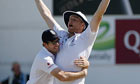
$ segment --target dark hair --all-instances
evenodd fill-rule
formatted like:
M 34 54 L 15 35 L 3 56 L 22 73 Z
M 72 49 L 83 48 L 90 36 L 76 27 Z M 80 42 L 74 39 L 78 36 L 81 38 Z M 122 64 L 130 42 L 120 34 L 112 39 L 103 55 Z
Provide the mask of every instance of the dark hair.
M 46 43 L 51 42 L 52 42 L 57 39 L 59 39 L 58 35 L 57 34 L 54 30 L 50 29 L 46 30 L 42 33 L 42 41 Z

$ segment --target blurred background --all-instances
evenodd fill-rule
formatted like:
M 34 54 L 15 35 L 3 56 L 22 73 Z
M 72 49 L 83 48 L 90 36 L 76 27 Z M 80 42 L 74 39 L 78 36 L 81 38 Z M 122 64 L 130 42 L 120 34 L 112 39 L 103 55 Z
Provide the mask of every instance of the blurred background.
M 112 0 L 107 11 L 103 18 L 100 28 L 98 36 L 94 46 L 93 45 L 93 50 L 89 59 L 91 65 L 89 69 L 88 75 L 86 78 L 86 84 L 140 84 L 140 9 L 139 0 Z M 21 70 L 25 73 L 30 73 L 30 69 L 35 56 L 42 47 L 41 35 L 44 30 L 48 29 L 47 25 L 40 15 L 35 4 L 34 0 L 0 0 L 0 81 L 1 81 L 8 77 L 12 73 L 11 68 L 13 62 L 18 61 L 21 65 Z M 62 15 L 64 11 L 68 10 L 81 11 L 86 15 L 89 21 L 91 20 L 92 16 L 96 10 L 101 0 L 43 0 L 49 8 L 53 14 L 57 22 L 64 28 L 66 28 L 63 19 Z

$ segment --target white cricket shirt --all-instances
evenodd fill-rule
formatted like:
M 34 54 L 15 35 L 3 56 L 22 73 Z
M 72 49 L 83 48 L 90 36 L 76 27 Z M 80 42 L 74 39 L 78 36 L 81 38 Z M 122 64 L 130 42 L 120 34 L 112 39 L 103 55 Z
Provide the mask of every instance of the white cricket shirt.
M 86 30 L 84 32 L 77 34 L 76 34 L 73 36 L 69 38 L 68 37 L 68 32 L 64 31 L 61 27 L 57 25 L 57 26 L 54 27 L 55 32 L 56 31 L 60 38 L 60 50 L 58 54 L 57 55 L 55 63 L 56 63 L 58 67 L 65 71 L 79 71 L 82 69 L 80 68 L 75 65 L 74 66 L 74 61 L 75 59 L 79 59 L 81 55 L 82 56 L 88 58 L 89 58 L 92 48 L 93 45 L 97 35 L 97 32 L 92 32 L 90 26 L 88 26 Z M 58 84 L 84 84 L 85 78 L 82 78 L 74 81 L 66 82 L 62 82 L 56 79 L 55 78 L 55 83 Z
M 39 52 L 35 58 L 34 62 L 33 62 L 30 74 L 29 82 L 28 80 L 27 84 L 53 84 L 54 77 L 49 73 L 54 69 L 58 67 L 55 65 L 53 59 L 54 61 L 54 55 L 50 53 L 47 49 L 43 47 L 43 49 Z

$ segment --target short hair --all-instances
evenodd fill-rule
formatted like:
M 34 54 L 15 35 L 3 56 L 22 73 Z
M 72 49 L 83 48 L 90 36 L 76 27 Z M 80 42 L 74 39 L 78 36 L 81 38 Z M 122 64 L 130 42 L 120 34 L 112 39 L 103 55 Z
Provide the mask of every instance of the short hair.
M 59 39 L 59 38 L 57 34 L 54 30 L 50 29 L 46 30 L 42 33 L 42 41 L 45 43 L 51 42 L 57 39 Z

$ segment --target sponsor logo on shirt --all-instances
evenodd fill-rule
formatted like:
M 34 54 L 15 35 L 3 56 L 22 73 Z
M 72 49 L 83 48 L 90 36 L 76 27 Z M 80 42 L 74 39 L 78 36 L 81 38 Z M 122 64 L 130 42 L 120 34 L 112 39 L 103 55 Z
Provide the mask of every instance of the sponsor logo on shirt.
M 76 45 L 74 41 L 76 40 L 73 39 L 70 45 L 71 46 L 72 46 Z

